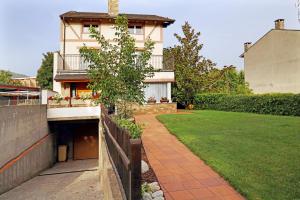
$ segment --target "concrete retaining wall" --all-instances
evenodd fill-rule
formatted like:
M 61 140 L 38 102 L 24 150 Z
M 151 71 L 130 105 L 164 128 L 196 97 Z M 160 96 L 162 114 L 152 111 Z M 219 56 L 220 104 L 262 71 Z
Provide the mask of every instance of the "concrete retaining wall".
M 154 104 L 137 105 L 133 105 L 133 111 L 135 115 L 142 114 L 165 114 L 176 113 L 177 111 L 177 104 L 175 103 L 156 103 Z
M 8 162 L 16 157 L 35 143 L 48 134 L 47 111 L 46 105 L 28 105 L 24 106 L 14 106 L 0 107 L 0 149 L 2 153 L 0 153 L 0 168 L 4 166 Z
M 99 126 L 99 166 L 100 186 L 102 191 L 105 191 L 103 200 L 112 200 L 110 199 L 119 200 L 124 200 L 126 199 L 125 194 L 122 187 L 119 183 L 120 183 L 120 180 L 118 180 L 118 176 L 115 170 L 114 169 L 109 157 L 108 152 L 107 145 L 103 131 L 102 123 L 100 121 Z
M 16 158 L 10 163 L 6 166 L 0 170 L 0 194 L 1 194 L 9 190 L 30 179 L 37 175 L 42 171 L 52 166 L 54 162 L 54 140 L 53 135 L 48 135 L 41 140 Z
M 5 192 L 32 178 L 37 175 L 42 171 L 52 166 L 55 160 L 54 136 L 49 134 L 47 118 L 47 109 L 46 105 L 28 105 L 24 106 L 14 106 L 0 107 L 0 151 L 3 153 L 0 153 L 0 194 Z

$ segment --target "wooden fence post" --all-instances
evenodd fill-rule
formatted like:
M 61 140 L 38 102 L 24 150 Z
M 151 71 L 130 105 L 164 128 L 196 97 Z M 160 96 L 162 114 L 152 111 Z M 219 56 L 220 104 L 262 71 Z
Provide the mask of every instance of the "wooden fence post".
M 141 199 L 141 140 L 139 139 L 131 139 L 130 142 L 130 151 L 131 171 L 131 200 L 137 200 Z

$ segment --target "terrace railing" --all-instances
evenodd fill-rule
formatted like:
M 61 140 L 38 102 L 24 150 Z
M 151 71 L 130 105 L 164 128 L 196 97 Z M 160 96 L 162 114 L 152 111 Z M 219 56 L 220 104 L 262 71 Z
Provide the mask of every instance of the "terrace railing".
M 29 105 L 39 105 L 41 104 L 40 99 L 1 99 L 0 102 L 0 107 L 5 106 L 12 106 Z
M 127 131 L 119 127 L 111 118 L 108 114 L 107 110 L 103 106 L 101 109 L 102 116 L 101 117 L 104 129 L 105 138 L 107 145 L 109 154 L 114 166 L 117 171 L 121 181 L 127 200 L 137 200 L 141 199 L 141 139 L 132 139 Z
M 58 56 L 58 70 L 63 71 L 84 71 L 88 69 L 89 63 L 84 61 L 84 58 L 78 54 L 66 54 L 65 56 L 61 55 Z M 161 70 L 168 69 L 172 69 L 172 67 L 174 64 L 172 60 L 168 59 L 169 60 L 164 59 L 162 55 L 152 55 L 149 61 L 149 65 L 150 63 L 156 70 L 161 69 Z

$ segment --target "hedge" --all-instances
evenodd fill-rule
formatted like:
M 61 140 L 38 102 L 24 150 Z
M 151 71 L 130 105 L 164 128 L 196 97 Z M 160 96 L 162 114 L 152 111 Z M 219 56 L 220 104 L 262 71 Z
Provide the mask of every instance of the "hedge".
M 195 109 L 206 109 L 226 111 L 239 112 L 246 112 L 263 114 L 282 115 L 296 116 L 300 116 L 300 94 L 275 94 L 253 95 L 241 95 L 219 94 L 199 94 L 195 96 Z

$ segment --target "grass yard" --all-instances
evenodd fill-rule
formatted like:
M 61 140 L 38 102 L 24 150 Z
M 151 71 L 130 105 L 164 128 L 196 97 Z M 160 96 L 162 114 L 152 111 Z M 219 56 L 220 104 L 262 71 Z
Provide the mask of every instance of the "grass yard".
M 300 199 L 300 117 L 290 117 L 227 112 L 213 111 L 196 111 L 191 114 L 175 115 L 164 115 L 158 116 L 158 119 L 175 135 L 198 156 L 217 171 L 227 180 L 243 195 L 248 199 L 255 200 L 293 200 Z

